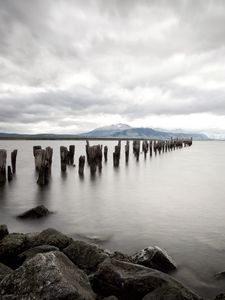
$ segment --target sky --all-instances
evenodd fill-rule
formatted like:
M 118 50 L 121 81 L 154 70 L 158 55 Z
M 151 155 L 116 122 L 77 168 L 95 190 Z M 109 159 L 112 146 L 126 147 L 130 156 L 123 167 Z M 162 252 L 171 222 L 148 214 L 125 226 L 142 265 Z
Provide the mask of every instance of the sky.
M 0 132 L 33 133 L 79 133 L 110 124 L 123 123 L 138 127 L 145 127 L 225 132 L 225 0 L 219 0 L 63 0 L 0 0 Z

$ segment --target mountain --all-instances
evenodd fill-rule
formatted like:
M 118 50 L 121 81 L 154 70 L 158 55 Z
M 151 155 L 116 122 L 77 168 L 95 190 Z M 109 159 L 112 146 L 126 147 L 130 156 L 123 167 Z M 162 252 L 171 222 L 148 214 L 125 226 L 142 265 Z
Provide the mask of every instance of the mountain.
M 126 139 L 126 138 L 130 139 L 134 138 L 145 139 L 145 138 L 150 139 L 161 139 L 180 138 L 186 139 L 191 137 L 195 140 L 207 140 L 209 139 L 206 134 L 200 133 L 192 133 L 184 132 L 176 130 L 175 132 L 171 131 L 164 130 L 162 129 L 158 130 L 150 128 L 142 128 L 140 127 L 134 128 L 128 125 L 119 123 L 121 124 L 116 124 L 104 127 L 98 128 L 86 133 L 78 134 L 24 134 L 4 133 L 0 133 L 0 139 L 10 139 L 45 140 L 63 140 L 86 139 L 102 139 L 100 138 L 107 139 L 122 138 Z
M 192 137 L 195 140 L 207 140 L 208 138 L 205 134 L 199 133 L 176 132 L 172 132 L 164 130 L 157 130 L 150 128 L 133 128 L 125 124 L 116 124 L 118 125 L 113 125 L 105 127 L 98 128 L 92 131 L 85 133 L 81 134 L 80 136 L 87 138 L 143 138 L 162 139 L 179 138 L 183 138 L 183 139 Z
M 108 126 L 97 128 L 87 133 L 85 133 L 81 134 L 81 136 L 97 138 L 99 137 L 104 138 L 113 137 L 114 135 L 116 136 L 125 131 L 128 130 L 132 129 L 132 127 L 128 125 L 119 123 L 120 124 L 115 124 Z

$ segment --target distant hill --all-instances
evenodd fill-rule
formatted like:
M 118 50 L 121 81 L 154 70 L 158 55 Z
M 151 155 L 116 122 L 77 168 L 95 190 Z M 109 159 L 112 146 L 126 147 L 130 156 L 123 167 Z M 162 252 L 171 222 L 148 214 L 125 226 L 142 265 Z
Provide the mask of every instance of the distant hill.
M 208 140 L 208 138 L 205 134 L 199 133 L 192 133 L 182 132 L 175 131 L 177 132 L 167 131 L 162 129 L 158 130 L 150 128 L 134 128 L 128 125 L 124 124 L 117 124 L 95 129 L 89 132 L 80 134 L 30 134 L 32 135 L 26 134 L 4 133 L 0 133 L 0 139 L 10 139 L 45 140 L 61 140 L 84 139 L 112 139 L 117 138 L 126 139 L 126 138 L 130 139 L 134 138 L 145 139 L 145 138 L 150 139 L 161 139 L 180 138 L 191 138 L 191 137 L 195 140 Z
M 150 128 L 133 128 L 127 125 L 123 124 L 116 124 L 118 125 L 113 125 L 105 127 L 98 128 L 94 130 L 80 135 L 81 136 L 88 138 L 137 138 L 162 139 L 179 138 L 183 138 L 183 139 L 192 137 L 195 140 L 207 140 L 208 138 L 205 134 L 197 133 L 175 132 L 165 131 L 161 131 Z

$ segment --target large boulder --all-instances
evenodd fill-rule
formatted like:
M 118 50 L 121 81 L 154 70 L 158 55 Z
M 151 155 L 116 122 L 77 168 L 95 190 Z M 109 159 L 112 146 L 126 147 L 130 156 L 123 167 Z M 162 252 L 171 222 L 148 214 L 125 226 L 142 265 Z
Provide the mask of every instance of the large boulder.
M 64 254 L 66 254 L 74 264 L 75 264 L 80 268 L 86 272 L 89 273 L 96 271 L 97 268 L 100 263 L 104 261 L 110 255 L 108 254 L 110 253 L 96 245 L 92 244 L 82 241 L 73 241 L 69 246 L 63 249 Z
M 0 262 L 2 262 L 7 265 L 15 269 L 18 265 L 18 255 L 26 249 L 27 249 L 27 240 L 26 235 L 19 233 L 12 233 L 7 235 L 1 240 L 0 241 Z
M 19 257 L 18 257 L 21 263 L 21 265 L 24 261 L 33 257 L 37 254 L 40 253 L 45 253 L 53 251 L 57 251 L 60 249 L 56 247 L 51 245 L 40 245 L 26 250 L 19 255 Z
M 0 264 L 0 281 L 7 275 L 11 273 L 12 271 L 13 273 L 13 270 L 7 266 L 1 263 Z
M 28 235 L 27 236 L 28 240 L 29 248 L 42 245 L 51 245 L 56 247 L 60 249 L 61 250 L 66 247 L 72 242 L 72 238 L 71 238 L 56 230 L 51 228 L 49 228 L 38 234 Z
M 151 292 L 155 291 L 160 288 L 168 290 L 171 289 L 176 290 L 177 294 L 179 290 L 180 295 L 184 296 L 181 300 L 197 300 L 202 299 L 196 295 L 170 276 L 162 272 L 139 265 L 134 264 L 120 261 L 113 259 L 107 259 L 102 263 L 100 264 L 97 271 L 91 279 L 93 290 L 98 294 L 102 296 L 106 296 L 115 295 L 118 299 L 123 300 L 127 299 L 132 300 L 137 300 L 141 299 L 146 295 Z M 166 300 L 168 298 L 165 297 L 160 299 Z
M 150 246 L 136 253 L 133 257 L 134 262 L 143 266 L 159 270 L 163 272 L 167 272 L 175 270 L 177 268 L 176 264 L 173 260 L 167 253 L 166 251 L 156 246 L 152 247 Z
M 6 297 L 17 297 L 24 300 L 33 299 L 64 300 L 68 299 L 69 300 L 75 299 L 84 300 L 93 300 L 95 297 L 88 280 L 87 276 L 76 266 L 61 252 L 47 252 L 49 253 L 39 254 L 27 261 L 20 267 L 11 274 L 6 276 L 0 283 L 0 299 L 9 299 Z
M 110 253 L 110 258 L 117 259 L 115 260 L 120 260 L 126 262 L 135 263 L 133 258 L 131 257 L 133 256 L 130 256 L 121 252 L 117 251 L 113 252 L 111 255 Z
M 25 219 L 34 219 L 43 217 L 47 216 L 53 212 L 51 212 L 43 205 L 39 205 L 41 206 L 38 206 L 29 210 L 28 210 L 25 212 L 19 215 L 18 214 L 18 218 Z
M 0 226 L 0 240 L 4 238 L 5 236 L 9 234 L 8 230 L 7 225 L 3 224 L 1 225 Z

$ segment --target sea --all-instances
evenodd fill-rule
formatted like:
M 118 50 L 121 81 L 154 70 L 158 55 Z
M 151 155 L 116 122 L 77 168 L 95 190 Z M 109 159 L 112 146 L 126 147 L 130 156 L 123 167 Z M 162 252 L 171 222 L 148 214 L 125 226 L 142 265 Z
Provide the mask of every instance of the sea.
M 11 182 L 0 188 L 0 224 L 7 224 L 10 232 L 37 232 L 50 227 L 58 230 L 75 238 L 94 242 L 111 251 L 119 251 L 129 254 L 133 254 L 142 249 L 149 246 L 158 246 L 163 249 L 176 261 L 179 269 L 171 274 L 178 280 L 206 299 L 211 299 L 220 292 L 225 292 L 225 280 L 219 280 L 215 278 L 215 274 L 225 270 L 225 141 L 194 141 L 192 146 L 167 152 L 150 157 L 148 152 L 146 159 L 141 151 L 138 162 L 132 153 L 132 142 L 130 142 L 130 152 L 128 164 L 125 161 L 124 140 L 121 145 L 121 156 L 119 168 L 113 167 L 113 150 L 118 141 L 90 141 L 90 145 L 99 144 L 108 146 L 108 161 L 103 163 L 102 171 L 97 170 L 95 176 L 91 175 L 89 165 L 85 162 L 84 176 L 80 177 L 78 173 L 78 161 L 80 155 L 85 155 L 85 141 L 36 141 L 6 140 L 0 142 L 0 149 L 7 149 L 7 164 L 10 165 L 10 151 L 18 149 L 16 174 Z M 35 170 L 33 151 L 33 145 L 48 146 L 53 147 L 53 158 L 51 179 L 48 185 L 41 187 L 37 185 L 37 174 Z M 54 213 L 45 218 L 36 220 L 20 220 L 16 216 L 29 209 L 42 204 Z M 75 145 L 75 166 L 67 166 L 66 174 L 61 172 L 60 163 L 60 146 Z

